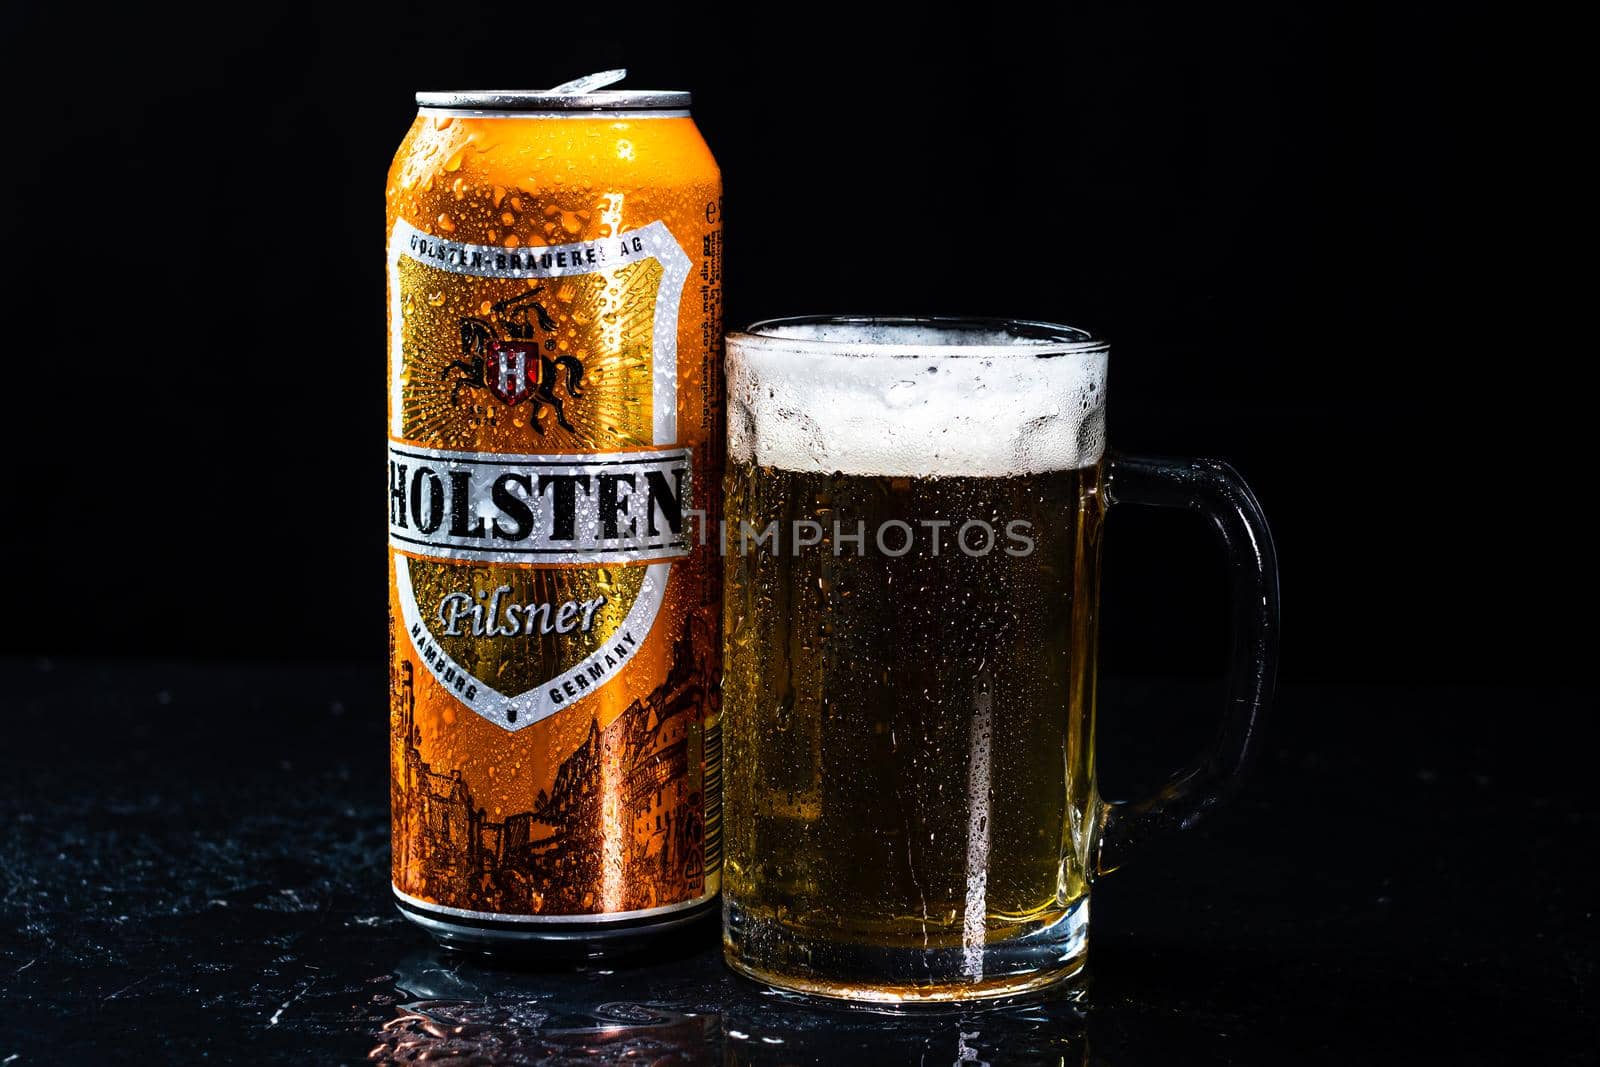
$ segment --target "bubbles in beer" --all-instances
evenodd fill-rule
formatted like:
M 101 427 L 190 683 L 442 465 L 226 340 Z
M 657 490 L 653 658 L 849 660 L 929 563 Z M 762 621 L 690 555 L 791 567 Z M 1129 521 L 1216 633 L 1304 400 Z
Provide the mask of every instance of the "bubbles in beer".
M 727 750 L 727 905 L 737 962 L 803 986 L 813 978 L 848 982 L 856 994 L 891 998 L 933 985 L 1004 988 L 1038 975 L 1044 951 L 1049 966 L 1072 967 L 1085 889 L 1084 816 L 1093 801 L 1086 740 L 1092 730 L 1092 601 L 1097 576 L 1106 349 L 1083 338 L 869 324 L 819 341 L 807 328 L 729 341 L 730 435 L 724 733 Z M 740 550 L 737 530 L 780 529 L 782 544 Z M 821 531 L 804 549 L 795 530 L 804 521 Z

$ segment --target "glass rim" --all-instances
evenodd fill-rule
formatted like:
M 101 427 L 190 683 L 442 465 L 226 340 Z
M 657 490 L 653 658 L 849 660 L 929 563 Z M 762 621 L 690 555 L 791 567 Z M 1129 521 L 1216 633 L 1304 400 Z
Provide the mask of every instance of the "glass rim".
M 1018 356 L 1047 357 L 1060 355 L 1108 353 L 1109 342 L 1082 328 L 1040 320 L 974 316 L 831 315 L 804 315 L 762 319 L 727 335 L 727 342 L 808 354 L 836 356 L 940 357 L 951 356 L 1013 357 Z M 956 333 L 963 331 L 1004 334 L 1015 340 L 966 343 L 889 342 L 786 336 L 768 331 L 786 327 L 920 327 Z

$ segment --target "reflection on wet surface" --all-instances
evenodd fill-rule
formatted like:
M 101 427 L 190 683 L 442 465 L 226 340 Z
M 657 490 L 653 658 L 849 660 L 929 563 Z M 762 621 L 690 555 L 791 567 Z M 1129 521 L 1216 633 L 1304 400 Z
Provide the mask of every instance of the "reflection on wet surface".
M 1589 791 L 1518 806 L 1477 785 L 1479 736 L 1503 747 L 1520 735 L 1459 729 L 1459 721 L 1496 722 L 1510 699 L 1573 719 L 1592 714 L 1588 696 L 1361 689 L 1361 707 L 1397 733 L 1376 749 L 1363 731 L 1327 731 L 1354 699 L 1347 690 L 1291 690 L 1281 722 L 1305 724 L 1305 743 L 1339 746 L 1263 769 L 1265 781 L 1222 819 L 1163 845 L 1164 852 L 1107 880 L 1099 891 L 1087 1000 L 900 1018 L 811 1006 L 736 979 L 722 965 L 714 921 L 674 955 L 548 970 L 504 970 L 438 952 L 390 903 L 383 673 L 115 664 L 64 672 L 18 663 L 1 673 L 17 759 L 0 806 L 0 998 L 0 1063 L 207 1062 L 302 1065 L 377 1060 L 452 1063 L 997 1064 L 1237 1066 L 1294 1063 L 1593 1063 L 1593 923 L 1562 903 L 1596 898 L 1585 856 Z M 1481 887 L 1460 871 L 1478 869 L 1483 839 L 1513 841 L 1517 870 L 1542 873 L 1504 883 L 1497 909 L 1517 922 L 1483 924 Z M 1113 695 L 1131 722 L 1195 695 L 1154 681 Z M 1425 791 L 1449 816 L 1395 819 Z M 1444 738 L 1470 739 L 1419 769 L 1412 756 Z M 1374 838 L 1369 828 L 1393 824 L 1406 832 Z M 1350 791 L 1353 766 L 1373 788 Z
M 386 1063 L 507 1064 L 616 1063 L 765 1065 L 856 1062 L 951 1064 L 1015 1062 L 1087 1063 L 1083 1009 L 1070 1001 L 1057 999 L 978 1010 L 923 1012 L 899 1015 L 824 1006 L 759 987 L 725 972 L 717 950 L 702 950 L 684 958 L 640 965 L 580 965 L 566 970 L 506 971 L 441 952 L 418 952 L 395 969 L 396 1015 L 377 1028 L 369 1059 Z
M 384 1025 L 370 1056 L 374 1061 L 399 1063 L 418 1062 L 461 1064 L 540 1063 L 585 1060 L 603 1063 L 710 1063 L 721 1058 L 712 1054 L 718 1039 L 717 1020 L 624 1003 L 595 1005 L 588 1021 L 562 1020 L 520 999 L 505 1003 L 473 1003 L 423 1000 L 407 1005 L 395 1019 Z

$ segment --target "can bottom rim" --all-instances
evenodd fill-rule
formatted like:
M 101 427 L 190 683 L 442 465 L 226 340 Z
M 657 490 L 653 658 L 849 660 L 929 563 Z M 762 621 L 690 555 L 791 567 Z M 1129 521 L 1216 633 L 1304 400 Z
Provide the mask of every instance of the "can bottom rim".
M 517 916 L 510 919 L 457 914 L 458 909 L 446 909 L 420 901 L 394 889 L 396 905 L 401 914 L 427 931 L 447 947 L 486 948 L 514 946 L 520 944 L 581 944 L 627 940 L 685 927 L 704 917 L 717 906 L 717 893 L 713 891 L 700 900 L 663 910 L 651 909 L 649 914 L 613 919 L 598 917 L 590 922 L 575 916 L 558 916 L 543 920 L 536 916 Z

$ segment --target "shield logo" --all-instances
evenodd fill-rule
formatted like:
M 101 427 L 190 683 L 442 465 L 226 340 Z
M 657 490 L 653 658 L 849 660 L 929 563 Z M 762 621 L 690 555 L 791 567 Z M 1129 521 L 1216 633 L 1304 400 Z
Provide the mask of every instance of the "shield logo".
M 451 258 L 439 259 L 440 241 L 397 220 L 391 239 L 390 290 L 391 447 L 420 488 L 404 493 L 406 528 L 391 526 L 393 607 L 398 639 L 438 709 L 459 709 L 504 731 L 521 731 L 605 691 L 618 699 L 590 705 L 603 717 L 641 696 L 614 681 L 672 670 L 661 657 L 677 655 L 658 615 L 679 626 L 679 593 L 667 596 L 675 565 L 694 551 L 681 530 L 649 526 L 669 501 L 691 502 L 694 458 L 679 439 L 678 309 L 693 265 L 661 221 L 616 239 L 542 249 L 538 257 L 512 257 L 500 246 L 450 246 Z M 642 522 L 637 531 L 619 520 L 614 538 L 600 515 L 602 476 L 615 488 L 617 515 L 630 500 Z M 566 417 L 585 392 L 585 361 L 599 359 L 596 417 L 586 421 Z M 615 312 L 620 328 L 616 339 L 590 344 L 591 325 Z M 526 418 L 494 418 L 500 404 Z M 642 671 L 629 669 L 636 654 L 646 658 Z M 662 485 L 651 512 L 651 485 Z M 545 287 L 559 277 L 560 295 Z
M 497 339 L 489 342 L 485 370 L 485 385 L 494 396 L 509 406 L 514 406 L 531 396 L 538 384 L 540 357 L 537 342 L 528 341 L 503 341 Z

